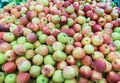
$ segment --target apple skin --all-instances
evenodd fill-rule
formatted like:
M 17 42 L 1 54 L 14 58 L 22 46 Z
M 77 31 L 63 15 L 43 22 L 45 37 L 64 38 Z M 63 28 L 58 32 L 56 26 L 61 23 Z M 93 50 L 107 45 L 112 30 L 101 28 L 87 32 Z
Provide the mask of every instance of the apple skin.
M 3 83 L 5 78 L 5 76 L 3 72 L 0 72 L 0 83 Z
M 27 59 L 32 59 L 35 55 L 35 51 L 33 50 L 27 50 L 25 56 Z
M 16 28 L 13 30 L 13 35 L 14 33 L 15 37 L 19 37 L 23 35 L 23 31 L 22 28 L 18 28 L 20 27 Z
M 64 67 L 68 66 L 67 62 L 65 61 L 60 61 L 62 62 L 58 62 L 56 66 L 57 70 L 62 70 Z
M 62 70 L 56 70 L 53 75 L 52 78 L 53 81 L 56 82 L 64 82 L 64 78 L 62 74 Z M 59 78 L 59 79 L 58 80 L 58 78 Z
M 97 46 L 102 45 L 103 41 L 103 37 L 99 35 L 94 35 L 91 37 L 92 43 L 93 45 Z
M 46 34 L 42 34 L 38 36 L 40 37 L 38 38 L 40 42 L 41 43 L 45 43 L 47 36 Z
M 65 83 L 77 83 L 77 81 L 74 77 L 73 79 L 69 79 L 71 80 L 67 79 L 63 82 Z
M 37 36 L 33 33 L 31 33 L 27 35 L 27 39 L 29 43 L 30 42 L 33 43 L 37 41 Z
M 120 60 L 120 59 L 114 59 L 112 62 L 112 66 L 113 70 L 118 71 L 119 71 L 120 67 L 120 62 L 119 64 Z
M 74 23 L 73 28 L 75 32 L 79 32 L 81 30 L 81 26 L 79 24 L 75 24 Z
M 120 77 L 116 72 L 112 71 L 111 71 L 107 74 L 106 79 L 107 81 L 111 83 L 118 83 L 116 82 L 120 81 Z
M 95 60 L 93 64 L 94 64 L 94 69 L 100 72 L 101 72 L 105 71 L 106 65 L 105 61 L 101 59 L 96 59 L 98 60 Z
M 112 64 L 108 61 L 105 60 L 106 64 L 106 67 L 104 72 L 110 72 L 112 69 Z
M 32 30 L 28 28 L 22 28 L 23 33 L 22 31 L 23 35 L 24 36 L 26 37 L 28 34 L 32 33 Z
M 32 58 L 32 61 L 35 66 L 36 65 L 41 65 L 43 62 L 43 56 L 38 54 L 36 55 Z
M 112 42 L 112 37 L 111 39 L 110 35 L 106 34 L 103 34 L 104 43 L 107 44 L 111 42 Z
M 74 40 L 78 42 L 82 40 L 82 34 L 80 33 L 75 33 L 73 36 Z
M 71 54 L 74 48 L 74 46 L 70 44 L 67 44 L 64 49 L 65 51 L 65 53 L 70 54 Z
M 99 51 L 104 54 L 108 54 L 110 52 L 110 48 L 109 45 L 105 44 L 103 44 L 99 47 Z
M 25 46 L 21 44 L 17 44 L 16 46 L 15 44 L 14 50 L 17 55 L 24 55 L 26 51 L 26 50 Z
M 7 33 L 4 33 L 3 38 L 3 40 L 7 41 L 5 42 L 10 42 L 14 41 L 15 37 L 13 33 L 9 32 L 5 32 Z
M 16 82 L 19 83 L 29 83 L 30 79 L 30 77 L 29 73 L 26 73 L 22 72 L 18 74 L 16 78 Z
M 27 26 L 28 20 L 26 17 L 20 17 L 20 24 L 25 26 L 26 24 Z
M 15 71 L 16 69 L 16 64 L 13 62 L 6 62 L 3 66 L 3 70 L 7 73 L 11 73 Z
M 66 62 L 70 65 L 75 65 L 76 64 L 76 60 L 75 59 L 72 55 L 68 55 L 66 59 Z
M 93 54 L 94 52 L 94 46 L 92 44 L 88 44 L 83 47 L 85 48 L 83 48 L 86 54 Z
M 66 79 L 73 79 L 71 78 L 75 77 L 75 69 L 74 68 L 70 66 L 67 66 L 63 68 L 63 77 Z
M 73 57 L 76 59 L 82 59 L 85 55 L 85 54 L 84 50 L 80 47 L 75 47 L 72 52 Z
M 49 81 L 49 79 L 41 74 L 36 78 L 36 83 L 43 83 L 41 82 L 48 83 Z
M 88 66 L 81 66 L 80 70 L 79 71 L 81 76 L 87 78 L 88 78 L 92 75 L 92 71 L 90 67 Z
M 5 83 L 16 83 L 16 74 L 11 73 L 7 75 L 4 80 Z
M 92 74 L 90 78 L 92 79 L 90 80 L 94 80 L 93 81 L 102 79 L 102 74 L 99 72 L 95 70 L 92 70 Z
M 84 46 L 88 44 L 91 44 L 91 38 L 87 37 L 85 37 L 82 39 L 82 43 Z
M 51 35 L 46 38 L 46 42 L 48 45 L 52 45 L 55 41 L 56 43 L 56 38 L 52 35 Z
M 44 62 L 45 66 L 46 64 L 55 65 L 55 61 L 52 57 L 52 55 L 48 55 L 44 57 Z
M 88 55 L 84 56 L 81 60 L 81 62 L 83 65 L 90 66 L 92 63 L 92 58 L 89 56 Z
M 31 65 L 30 61 L 26 60 L 21 60 L 23 61 L 20 61 L 17 65 L 18 70 L 21 72 L 25 72 L 29 70 L 31 66 Z
M 68 35 L 65 33 L 59 33 L 57 36 L 57 40 L 62 43 L 67 43 L 68 39 Z
M 0 38 L 2 41 L 3 37 L 3 36 L 5 32 L 0 32 Z
M 5 60 L 10 61 L 15 61 L 15 60 L 17 57 L 16 53 L 12 50 L 9 50 L 5 52 L 4 56 Z
M 48 64 L 44 66 L 43 66 L 42 70 L 42 74 L 47 77 L 51 77 L 53 74 L 55 70 L 53 66 L 49 64 Z
M 41 67 L 36 65 L 32 65 L 29 71 L 30 76 L 33 78 L 34 78 L 38 77 L 41 72 Z
M 38 48 L 38 53 L 43 56 L 46 56 L 47 55 L 49 51 L 48 52 L 48 47 L 45 45 L 40 45 Z
M 78 81 L 78 83 L 88 83 L 88 79 L 81 76 Z
M 15 63 L 16 65 L 20 62 L 24 60 L 25 60 L 27 59 L 23 56 L 19 57 L 15 60 Z
M 62 51 L 64 48 L 63 44 L 61 42 L 57 42 L 57 41 L 53 43 L 52 46 L 53 50 L 56 51 Z
M 9 31 L 9 26 L 6 24 L 4 24 L 0 23 L 0 31 L 2 32 L 3 31 L 4 32 Z

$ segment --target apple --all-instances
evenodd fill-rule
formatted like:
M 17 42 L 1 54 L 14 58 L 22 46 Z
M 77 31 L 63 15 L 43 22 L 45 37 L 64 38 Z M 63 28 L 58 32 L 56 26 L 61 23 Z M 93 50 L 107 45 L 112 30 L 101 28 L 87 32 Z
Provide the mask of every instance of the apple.
M 68 39 L 68 35 L 65 33 L 59 33 L 57 36 L 57 40 L 62 43 L 67 43 Z
M 63 44 L 61 42 L 57 42 L 57 41 L 53 43 L 52 46 L 53 50 L 56 51 L 60 51 L 58 50 L 62 51 L 64 48 Z
M 45 43 L 46 39 L 47 39 L 47 35 L 45 34 L 41 34 L 41 36 L 40 34 L 38 38 L 40 42 L 41 43 Z
M 46 64 L 55 65 L 55 61 L 52 57 L 52 55 L 46 55 L 44 58 L 44 62 L 45 66 Z
M 42 70 L 42 74 L 47 77 L 51 77 L 53 74 L 55 70 L 53 66 L 49 64 L 48 64 L 44 66 L 43 66 Z
M 7 75 L 4 80 L 5 83 L 16 83 L 16 74 L 12 73 L 11 73 Z
M 24 60 L 25 60 L 27 59 L 23 56 L 18 57 L 15 61 L 16 66 L 19 62 L 20 62 Z
M 17 57 L 16 53 L 14 52 L 16 51 L 10 50 L 9 50 L 5 52 L 4 57 L 6 61 L 15 61 L 15 60 Z
M 56 38 L 52 35 L 48 36 L 46 39 L 46 43 L 49 45 L 53 45 L 54 42 L 56 42 Z
M 27 41 L 33 43 L 37 41 L 37 36 L 33 33 L 31 33 L 27 35 Z
M 24 55 L 26 51 L 26 50 L 25 46 L 21 44 L 17 44 L 16 46 L 15 44 L 14 50 L 17 55 Z
M 33 50 L 27 50 L 25 56 L 27 59 L 32 59 L 35 55 L 35 51 Z
M 76 65 L 71 65 L 71 68 L 72 66 L 75 70 L 75 77 L 78 77 L 79 75 L 79 67 Z
M 39 13 L 40 12 L 42 12 L 44 8 L 43 5 L 36 5 L 35 7 L 35 11 Z
M 83 47 L 85 48 L 83 48 L 86 54 L 93 54 L 94 52 L 94 48 L 92 44 L 88 44 Z
M 4 33 L 3 38 L 3 40 L 7 41 L 5 42 L 10 42 L 14 41 L 15 37 L 13 33 L 9 32 L 5 32 L 7 33 Z
M 15 28 L 13 31 L 13 35 L 14 33 L 15 37 L 19 37 L 23 35 L 23 31 L 22 28 Z
M 26 60 L 21 60 L 23 61 L 20 61 L 17 65 L 18 70 L 21 72 L 25 72 L 29 70 L 31 66 L 31 65 L 30 61 Z
M 80 33 L 75 33 L 73 36 L 74 40 L 77 41 L 77 42 L 82 40 L 82 34 Z
M 70 4 L 71 6 L 71 2 L 70 1 L 66 1 L 63 3 L 63 7 L 65 7 L 65 8 L 69 6 Z
M 94 35 L 91 37 L 92 43 L 93 45 L 98 46 L 102 44 L 103 42 L 103 37 L 99 35 Z
M 75 59 L 81 59 L 85 56 L 85 52 L 81 47 L 77 47 L 73 49 L 72 54 Z
M 110 35 L 106 34 L 103 34 L 104 43 L 107 44 L 111 42 L 112 42 L 112 37 L 111 39 Z
M 79 32 L 81 30 L 81 26 L 79 24 L 75 24 L 74 23 L 73 28 L 75 32 Z
M 3 83 L 5 78 L 5 76 L 3 72 L 0 72 L 0 83 Z
M 43 56 L 39 54 L 38 54 L 34 56 L 33 55 L 32 61 L 34 65 L 41 65 L 43 62 Z
M 90 66 L 92 63 L 92 58 L 89 56 L 88 55 L 84 56 L 81 60 L 81 62 L 83 65 Z
M 59 62 L 58 62 L 56 67 L 57 67 L 58 70 L 61 70 L 68 65 L 67 62 L 63 61 Z
M 33 31 L 33 32 L 37 32 L 39 29 L 38 25 L 31 22 L 27 24 L 27 27 Z
M 105 78 L 101 78 L 103 79 L 96 81 L 99 83 L 107 83 L 107 80 Z
M 73 79 L 71 78 L 75 77 L 75 69 L 74 68 L 70 66 L 67 66 L 63 68 L 63 77 L 66 79 Z
M 112 62 L 112 66 L 113 70 L 118 71 L 119 71 L 120 68 L 119 67 L 120 64 L 119 63 L 120 59 L 114 59 Z
M 76 60 L 75 59 L 72 55 L 68 55 L 66 59 L 66 62 L 70 65 L 75 65 L 76 64 Z
M 106 65 L 105 61 L 101 59 L 96 59 L 98 60 L 95 60 L 93 64 L 94 64 L 94 69 L 100 72 L 101 72 L 105 71 L 106 67 Z
M 92 27 L 94 32 L 101 31 L 102 31 L 102 26 L 98 24 L 94 24 Z
M 16 69 L 16 64 L 13 62 L 6 62 L 3 66 L 3 70 L 7 73 L 11 73 L 15 71 Z
M 114 43 L 118 51 L 120 49 L 119 42 L 120 44 L 120 40 L 115 40 Z
M 101 80 L 102 78 L 102 74 L 99 72 L 95 70 L 92 70 L 92 74 L 90 78 L 92 78 L 90 79 L 94 81 L 97 80 Z
M 38 48 L 38 53 L 43 56 L 46 56 L 48 53 L 48 47 L 45 45 L 40 45 Z
M 104 54 L 108 54 L 110 52 L 110 48 L 107 44 L 103 44 L 99 47 L 99 51 Z
M 74 22 L 72 18 L 68 18 L 67 20 L 67 24 L 70 28 L 74 23 Z
M 41 74 L 36 78 L 36 83 L 48 83 L 49 82 L 48 78 Z
M 28 21 L 29 20 L 25 17 L 20 17 L 20 24 L 23 25 L 27 25 Z
M 70 44 L 67 44 L 64 49 L 65 51 L 65 53 L 70 54 L 71 54 L 74 48 L 74 46 Z
M 74 8 L 73 5 L 71 5 L 66 8 L 66 12 L 71 14 L 72 13 L 74 12 Z
M 38 77 L 41 72 L 41 67 L 36 65 L 32 65 L 29 71 L 30 76 L 33 78 L 34 78 Z
M 88 44 L 91 44 L 91 38 L 87 37 L 84 37 L 82 40 L 82 45 L 84 45 L 84 46 Z
M 88 83 L 88 79 L 83 77 L 80 77 L 78 81 L 78 83 Z
M 32 30 L 28 28 L 22 28 L 23 34 L 23 36 L 27 36 L 28 34 L 32 32 Z
M 110 72 L 112 69 L 112 65 L 109 61 L 105 61 L 106 63 L 106 67 L 104 72 Z
M 92 75 L 92 71 L 90 67 L 88 66 L 82 66 L 79 71 L 81 76 L 87 78 L 88 78 Z
M 51 45 L 48 45 L 48 49 L 50 54 L 54 52 L 54 51 Z
M 74 77 L 73 79 L 68 80 L 70 79 L 66 79 L 64 83 L 77 83 L 77 81 Z
M 33 44 L 29 42 L 26 42 L 23 44 L 26 49 L 27 50 L 28 50 L 32 49 L 33 51 L 34 47 Z
M 120 38 L 119 39 L 120 33 L 116 32 L 113 32 L 111 35 L 112 39 L 115 40 L 119 40 Z
M 103 18 L 101 16 L 98 20 L 98 24 L 102 26 L 105 26 L 106 22 L 107 21 Z
M 66 60 L 67 56 L 63 51 L 57 50 L 59 51 L 55 51 L 53 54 L 53 56 L 52 56 L 55 61 L 59 62 L 65 60 Z
M 34 47 L 36 48 L 40 46 L 41 44 L 38 40 L 37 41 L 33 43 Z
M 62 70 L 56 70 L 53 75 L 52 78 L 53 81 L 56 82 L 64 82 L 64 78 L 62 74 Z M 59 78 L 59 79 L 58 80 L 58 78 Z
M 103 59 L 104 57 L 103 53 L 99 52 L 100 51 L 95 51 L 92 55 L 92 59 L 95 60 L 99 59 Z
M 42 4 L 46 7 L 49 5 L 49 1 L 47 0 L 42 0 Z
M 120 78 L 119 75 L 115 72 L 114 71 L 111 71 L 107 74 L 106 78 L 108 82 L 117 83 L 119 80 L 120 82 Z
M 39 24 L 40 23 L 40 19 L 37 17 L 33 17 L 32 19 L 32 23 L 35 24 Z
M 6 24 L 0 23 L 0 31 L 4 31 L 2 32 L 6 31 L 4 32 L 9 31 L 9 26 Z
M 19 44 L 23 44 L 27 42 L 26 37 L 22 36 L 17 38 L 17 43 Z
M 51 21 L 52 19 L 53 24 L 54 22 L 55 24 L 60 22 L 60 16 L 58 15 L 53 15 Z
M 76 19 L 77 23 L 82 24 L 84 24 L 86 22 L 86 18 L 83 16 L 78 16 Z
M 18 74 L 16 78 L 16 82 L 19 83 L 29 83 L 30 79 L 30 77 L 29 73 L 26 73 L 22 72 Z

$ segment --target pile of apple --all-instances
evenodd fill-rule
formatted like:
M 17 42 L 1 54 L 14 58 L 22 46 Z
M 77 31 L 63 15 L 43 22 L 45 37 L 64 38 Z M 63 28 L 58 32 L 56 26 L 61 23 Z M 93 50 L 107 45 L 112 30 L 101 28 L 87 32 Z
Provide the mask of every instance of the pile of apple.
M 0 83 L 120 83 L 120 8 L 116 7 L 114 3 L 109 0 L 105 3 L 104 3 L 99 0 L 39 0 L 35 1 L 29 0 L 28 2 L 18 5 L 11 3 L 6 6 L 1 10 L 0 17 Z

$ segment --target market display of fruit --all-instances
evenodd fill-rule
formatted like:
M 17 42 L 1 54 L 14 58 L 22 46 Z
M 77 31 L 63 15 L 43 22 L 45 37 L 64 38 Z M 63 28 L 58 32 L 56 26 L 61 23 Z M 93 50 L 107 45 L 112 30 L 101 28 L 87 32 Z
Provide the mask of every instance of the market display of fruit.
M 19 5 L 13 4 L 15 3 L 10 3 L 3 8 L 0 12 L 0 83 L 120 83 L 120 8 L 117 7 L 115 3 L 110 0 L 104 1 L 106 2 L 101 2 L 101 0 L 38 0 L 34 1 L 30 0 L 28 2 L 22 3 Z

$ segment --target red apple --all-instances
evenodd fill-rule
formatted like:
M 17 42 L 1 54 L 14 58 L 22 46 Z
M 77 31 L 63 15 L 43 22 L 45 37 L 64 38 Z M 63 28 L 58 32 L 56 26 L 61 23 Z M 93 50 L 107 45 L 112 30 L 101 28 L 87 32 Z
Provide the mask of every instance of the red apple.
M 49 35 L 46 39 L 46 43 L 49 45 L 52 45 L 56 40 L 56 39 L 53 35 Z
M 18 28 L 20 27 L 16 28 L 13 30 L 13 34 L 17 37 L 18 37 L 23 35 L 23 32 L 22 28 Z
M 99 72 L 95 70 L 92 70 L 91 80 L 93 80 L 93 81 L 102 79 L 102 73 Z
M 86 56 L 81 59 L 81 63 L 84 65 L 89 66 L 92 64 L 92 58 L 91 57 L 86 55 Z
M 70 54 L 71 54 L 74 48 L 74 46 L 73 45 L 69 45 L 69 44 L 65 46 L 65 53 Z
M 11 50 L 11 45 L 9 43 L 3 42 L 5 43 L 1 43 L 0 46 L 0 52 L 4 53 L 9 50 Z
M 66 59 L 66 62 L 70 65 L 75 65 L 76 64 L 76 60 L 75 59 L 72 55 L 68 55 Z
M 58 62 L 57 65 L 57 69 L 60 70 L 61 70 L 68 65 L 66 61 L 60 61 L 62 62 Z

